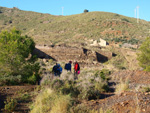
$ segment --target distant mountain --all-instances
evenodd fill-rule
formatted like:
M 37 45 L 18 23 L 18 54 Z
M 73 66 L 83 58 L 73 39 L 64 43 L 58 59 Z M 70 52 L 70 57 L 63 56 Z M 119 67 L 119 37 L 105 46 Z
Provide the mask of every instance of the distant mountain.
M 55 16 L 53 15 L 34 12 L 28 11 L 23 11 L 17 8 L 10 8 L 0 7 L 0 31 L 4 29 L 9 29 L 15 26 L 17 29 L 21 30 L 24 35 L 26 35 L 30 36 L 34 39 L 37 44 L 42 45 L 48 45 L 62 43 L 67 43 L 65 44 L 72 42 L 72 43 L 77 42 L 85 43 L 85 40 L 102 38 L 110 42 L 114 42 L 121 43 L 133 41 L 132 42 L 139 40 L 142 40 L 149 36 L 150 32 L 150 22 L 144 20 L 140 20 L 138 24 L 135 18 L 128 17 L 113 13 L 103 12 L 89 12 L 75 15 L 67 16 Z

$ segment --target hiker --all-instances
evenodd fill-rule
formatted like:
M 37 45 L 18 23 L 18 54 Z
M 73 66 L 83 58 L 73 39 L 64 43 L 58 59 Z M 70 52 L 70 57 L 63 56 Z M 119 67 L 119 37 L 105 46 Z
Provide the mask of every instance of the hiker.
M 60 64 L 56 63 L 56 65 L 54 65 L 52 72 L 53 72 L 55 76 L 59 76 L 60 77 L 61 72 L 62 74 L 62 66 L 61 68 Z
M 56 63 L 57 64 L 53 66 L 53 68 L 52 72 L 53 72 L 55 76 L 57 76 L 57 72 L 58 64 Z
M 75 79 L 77 79 L 77 75 L 80 74 L 80 67 L 77 61 L 76 60 L 74 67 L 74 73 Z
M 69 63 L 65 64 L 65 68 L 66 70 L 71 72 L 71 67 L 72 61 L 69 61 Z
M 61 68 L 60 64 L 58 64 L 57 73 L 57 74 L 60 78 L 60 74 L 62 73 L 62 66 Z

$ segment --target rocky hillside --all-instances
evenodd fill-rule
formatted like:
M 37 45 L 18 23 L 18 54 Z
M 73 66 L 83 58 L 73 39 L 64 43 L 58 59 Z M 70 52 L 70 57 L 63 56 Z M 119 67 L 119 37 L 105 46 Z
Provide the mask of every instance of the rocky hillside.
M 121 43 L 127 42 L 130 43 L 134 43 L 134 42 L 138 43 L 138 40 L 142 40 L 146 37 L 149 36 L 149 31 L 150 23 L 144 20 L 140 20 L 140 24 L 136 23 L 136 19 L 124 16 L 117 14 L 105 12 L 91 12 L 74 15 L 68 16 L 56 16 L 48 14 L 45 14 L 28 11 L 23 11 L 14 7 L 15 8 L 8 8 L 0 7 L 0 30 L 7 29 L 9 29 L 15 26 L 17 28 L 23 32 L 23 34 L 31 36 L 35 41 L 37 44 L 42 45 L 48 45 L 64 43 L 68 44 L 69 43 L 85 43 L 87 39 L 96 39 L 96 40 L 100 38 L 105 39 L 110 43 L 114 42 Z

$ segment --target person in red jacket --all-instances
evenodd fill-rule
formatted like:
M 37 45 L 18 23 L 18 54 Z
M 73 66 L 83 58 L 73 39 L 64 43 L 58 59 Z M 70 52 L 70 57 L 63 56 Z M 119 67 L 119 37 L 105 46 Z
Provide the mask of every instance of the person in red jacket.
M 74 70 L 75 80 L 77 78 L 77 74 L 81 73 L 80 72 L 80 67 L 77 61 L 76 61 L 74 66 Z

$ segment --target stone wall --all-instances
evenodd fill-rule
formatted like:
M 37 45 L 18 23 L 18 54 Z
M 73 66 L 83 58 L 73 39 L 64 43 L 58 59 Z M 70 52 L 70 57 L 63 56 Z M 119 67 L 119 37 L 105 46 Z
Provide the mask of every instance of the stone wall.
M 44 46 L 36 46 L 36 48 L 33 53 L 34 54 L 35 54 L 40 58 L 45 58 L 49 59 L 51 58 L 57 61 L 62 61 L 66 62 L 70 61 L 70 60 L 74 62 L 76 61 L 87 64 L 90 64 L 94 62 L 98 62 L 102 63 L 107 61 L 112 58 L 112 53 L 110 52 L 105 52 L 101 50 L 99 51 L 94 51 L 84 48 L 71 47 L 63 46 L 56 46 L 52 47 Z

